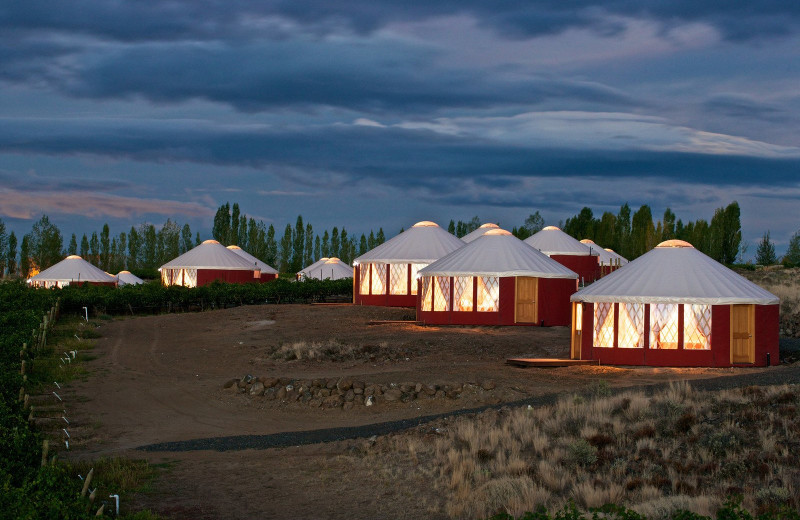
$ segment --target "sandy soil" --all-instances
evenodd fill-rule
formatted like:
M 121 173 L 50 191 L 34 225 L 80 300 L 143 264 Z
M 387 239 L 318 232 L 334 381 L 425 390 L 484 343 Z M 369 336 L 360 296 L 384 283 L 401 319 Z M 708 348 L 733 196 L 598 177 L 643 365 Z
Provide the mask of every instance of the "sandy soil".
M 173 518 L 437 518 L 440 499 L 430 485 L 430 476 L 415 470 L 414 463 L 362 440 L 258 451 L 145 453 L 134 449 L 152 443 L 234 435 L 275 433 L 376 423 L 552 393 L 576 391 L 603 380 L 614 386 L 632 386 L 678 379 L 707 378 L 741 373 L 741 369 L 694 369 L 579 367 L 547 369 L 515 368 L 504 365 L 506 357 L 568 357 L 569 331 L 565 328 L 509 327 L 422 327 L 412 324 L 368 325 L 368 321 L 413 319 L 413 310 L 348 306 L 273 305 L 245 307 L 200 313 L 119 319 L 101 325 L 88 380 L 71 384 L 71 412 L 76 421 L 73 457 L 126 456 L 170 463 L 170 470 L 155 484 L 155 492 L 128 500 L 123 506 L 134 509 L 148 507 Z M 420 382 L 434 384 L 494 381 L 497 387 L 489 394 L 458 399 L 434 399 L 356 407 L 350 410 L 313 408 L 297 403 L 270 402 L 223 389 L 226 380 L 246 375 L 311 379 L 349 376 L 375 383 Z M 284 361 L 271 355 L 281 345 L 294 342 L 324 342 L 332 340 L 349 345 L 371 345 L 379 355 L 342 361 Z

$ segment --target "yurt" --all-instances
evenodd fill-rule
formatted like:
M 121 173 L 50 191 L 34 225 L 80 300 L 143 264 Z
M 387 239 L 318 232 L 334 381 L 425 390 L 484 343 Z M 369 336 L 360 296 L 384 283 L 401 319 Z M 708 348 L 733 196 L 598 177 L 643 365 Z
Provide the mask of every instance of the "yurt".
M 305 279 L 311 278 L 321 280 L 329 279 L 330 280 L 337 280 L 353 277 L 353 268 L 336 257 L 332 257 L 316 262 L 298 273 L 298 279 Z
M 420 288 L 417 304 L 417 319 L 427 324 L 523 325 L 566 326 L 570 324 L 570 297 L 577 289 L 577 274 L 526 244 L 504 229 L 491 229 L 472 242 L 419 270 Z
M 704 366 L 715 367 L 776 365 L 778 360 L 779 320 L 779 298 L 722 265 L 681 240 L 667 240 L 649 252 L 573 295 L 572 345 L 571 354 L 574 359 L 592 359 L 609 364 L 665 366 Z
M 460 238 L 464 243 L 469 243 L 482 236 L 487 232 L 493 229 L 499 229 L 499 225 L 492 223 L 487 223 L 482 225 L 477 229 Z
M 76 255 L 70 255 L 63 260 L 28 279 L 27 283 L 32 286 L 49 288 L 56 287 L 62 288 L 72 284 L 79 284 L 86 283 L 93 285 L 116 286 L 116 278 L 107 273 Z
M 618 261 L 619 265 L 621 266 L 626 264 L 629 263 L 629 260 L 615 252 L 614 250 L 609 248 L 605 248 L 604 251 L 611 255 L 612 258 Z
M 600 277 L 599 263 L 599 254 L 555 226 L 548 226 L 524 240 L 526 243 L 578 274 L 581 284 L 589 284 Z
M 599 274 L 601 277 L 606 275 L 621 267 L 621 257 L 618 255 L 610 253 L 609 251 L 599 246 L 592 239 L 584 239 L 579 241 L 590 248 L 594 252 L 598 253 L 599 270 Z
M 261 273 L 252 263 L 244 259 L 215 240 L 206 240 L 198 246 L 161 266 L 161 280 L 164 285 L 180 285 L 188 287 L 193 287 L 207 285 L 216 280 L 231 283 L 238 283 L 259 282 L 261 278 Z
M 145 283 L 142 279 L 134 275 L 130 271 L 124 270 L 119 272 L 116 276 L 117 280 L 119 286 L 130 285 L 139 285 Z
M 416 305 L 417 297 L 417 271 L 451 252 L 464 246 L 464 242 L 449 233 L 433 222 L 422 221 L 382 244 L 355 259 L 354 288 L 354 303 L 365 305 L 396 306 L 412 307 Z
M 254 268 L 260 270 L 260 281 L 263 283 L 278 279 L 278 271 L 272 267 L 235 245 L 231 245 L 226 247 L 250 263 Z

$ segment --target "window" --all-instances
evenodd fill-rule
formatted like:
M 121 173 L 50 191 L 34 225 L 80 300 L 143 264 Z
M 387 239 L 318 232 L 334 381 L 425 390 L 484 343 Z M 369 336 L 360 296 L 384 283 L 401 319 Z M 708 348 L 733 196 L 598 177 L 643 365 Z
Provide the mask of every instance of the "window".
M 594 303 L 594 321 L 593 346 L 603 348 L 613 348 L 614 336 L 614 320 L 613 303 L 605 302 Z
M 424 277 L 421 279 L 422 285 L 421 308 L 422 311 L 432 311 L 432 297 L 431 293 L 432 283 L 432 277 Z
M 678 304 L 650 304 L 650 348 L 657 349 L 678 349 Z
M 390 276 L 389 280 L 390 284 L 390 295 L 404 295 L 408 294 L 408 281 L 407 277 L 408 273 L 408 268 L 407 264 L 390 264 Z
M 416 282 L 418 271 L 422 269 L 429 264 L 415 264 L 410 264 L 411 274 L 411 294 L 416 296 L 417 292 L 417 282 Z
M 582 331 L 582 317 L 583 305 L 580 301 L 575 304 L 575 330 L 578 332 Z
M 381 295 L 385 294 L 385 285 L 387 269 L 387 265 L 376 263 L 372 265 L 371 294 L 376 295 Z
M 644 305 L 635 303 L 619 303 L 619 310 L 618 337 L 618 348 L 644 348 Z
M 361 264 L 360 269 L 360 286 L 359 293 L 362 295 L 368 295 L 370 287 L 370 263 Z
M 453 310 L 455 311 L 468 312 L 473 310 L 473 277 L 453 277 L 454 290 L 453 299 Z
M 711 347 L 711 305 L 684 304 L 684 348 L 692 350 L 709 350 Z
M 447 276 L 438 276 L 434 278 L 434 287 L 433 310 L 436 311 L 446 311 L 450 310 L 450 278 Z
M 477 310 L 480 312 L 497 312 L 499 309 L 499 282 L 498 277 L 478 277 L 477 280 L 478 284 L 477 291 Z

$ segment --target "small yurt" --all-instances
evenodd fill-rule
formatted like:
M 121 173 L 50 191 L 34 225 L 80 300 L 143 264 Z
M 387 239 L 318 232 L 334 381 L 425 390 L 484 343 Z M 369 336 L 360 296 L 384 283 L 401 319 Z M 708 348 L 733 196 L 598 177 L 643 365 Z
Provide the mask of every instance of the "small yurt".
M 263 283 L 278 279 L 278 271 L 272 267 L 235 245 L 231 245 L 226 247 L 247 261 L 256 269 L 260 270 L 260 281 Z
M 577 274 L 526 244 L 504 229 L 491 229 L 472 242 L 440 259 L 419 271 L 420 287 L 417 304 L 417 319 L 427 324 L 523 325 L 568 326 L 570 322 L 570 297 L 577 289 Z
M 229 283 L 238 283 L 259 282 L 261 278 L 261 273 L 252 263 L 233 252 L 215 240 L 206 240 L 198 246 L 161 266 L 161 280 L 164 285 L 179 285 L 189 287 L 203 286 L 211 283 L 216 280 Z
M 338 280 L 353 277 L 353 268 L 336 257 L 332 257 L 316 262 L 298 273 L 298 279 Z
M 584 239 L 579 241 L 590 248 L 594 252 L 598 253 L 599 270 L 599 274 L 601 277 L 611 273 L 622 265 L 620 255 L 613 254 L 599 246 L 595 242 L 590 239 Z
M 487 223 L 482 225 L 477 229 L 460 238 L 464 243 L 469 243 L 482 236 L 487 232 L 493 229 L 499 229 L 499 225 L 492 223 Z
M 548 226 L 524 240 L 526 243 L 578 274 L 581 285 L 591 283 L 600 277 L 599 260 L 599 253 L 572 237 L 555 226 Z
M 608 364 L 666 366 L 705 366 L 714 367 L 774 365 L 778 363 L 779 317 L 779 298 L 722 265 L 681 240 L 668 240 L 621 268 L 573 295 L 572 345 L 571 354 L 574 359 L 593 359 Z
M 134 275 L 130 271 L 124 270 L 119 272 L 116 276 L 119 286 L 132 285 L 139 285 L 145 283 L 142 279 Z
M 70 255 L 63 260 L 28 279 L 27 283 L 32 286 L 50 288 L 55 287 L 62 288 L 72 284 L 79 284 L 86 283 L 93 285 L 116 286 L 116 278 L 88 262 L 77 255 Z
M 451 252 L 464 246 L 464 242 L 446 231 L 433 222 L 422 221 L 373 249 L 355 259 L 354 288 L 354 303 L 364 305 L 397 306 L 414 307 L 417 300 L 417 271 Z
M 620 266 L 624 265 L 630 262 L 629 261 L 629 260 L 615 252 L 614 250 L 609 248 L 605 248 L 604 251 L 611 255 L 612 258 L 618 262 Z

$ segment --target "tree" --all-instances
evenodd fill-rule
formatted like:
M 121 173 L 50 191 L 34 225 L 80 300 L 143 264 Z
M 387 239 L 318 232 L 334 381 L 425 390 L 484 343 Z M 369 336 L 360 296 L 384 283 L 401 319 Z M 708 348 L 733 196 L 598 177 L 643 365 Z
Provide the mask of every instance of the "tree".
M 367 239 L 367 244 L 368 250 L 370 250 L 377 246 L 376 239 L 372 230 L 370 230 L 369 236 Z
M 179 256 L 180 252 L 180 243 L 181 239 L 180 234 L 181 230 L 177 223 L 168 218 L 158 233 L 161 246 L 158 256 L 158 263 L 164 263 Z
M 292 235 L 293 239 L 292 253 L 291 270 L 293 272 L 299 272 L 303 267 L 302 262 L 303 264 L 305 241 L 305 228 L 303 222 L 302 216 L 298 215 L 296 222 L 295 228 Z
M 655 230 L 651 211 L 648 205 L 642 205 L 638 211 L 634 214 L 631 222 L 630 243 L 630 259 L 636 258 L 644 254 L 655 246 Z
M 783 263 L 788 266 L 795 267 L 800 267 L 800 230 L 794 233 L 790 239 L 786 254 L 783 259 Z
M 675 238 L 676 215 L 672 211 L 670 208 L 666 208 L 663 216 L 662 223 L 662 229 L 660 239 L 662 241 L 673 239 Z
M 196 233 L 194 246 L 196 247 L 202 244 L 202 240 L 198 231 Z
M 456 233 L 456 228 L 455 223 L 453 219 L 451 219 L 448 225 L 448 232 L 451 234 L 455 235 Z
M 141 253 L 141 262 L 140 267 L 147 268 L 154 268 L 156 267 L 158 251 L 158 242 L 157 233 L 153 224 L 141 224 L 139 230 L 139 234 L 142 238 Z
M 136 229 L 132 226 L 128 235 L 128 250 L 127 267 L 130 269 L 135 269 L 140 266 L 139 262 L 141 251 L 141 237 Z
M 278 248 L 275 236 L 275 228 L 271 223 L 266 234 L 265 255 L 263 259 L 268 265 L 275 266 L 278 259 Z
M 351 263 L 347 259 L 349 255 L 349 247 L 348 234 L 345 228 L 343 227 L 340 234 L 340 249 L 338 257 L 345 263 Z
M 85 260 L 89 261 L 89 242 L 86 234 L 84 233 L 81 240 L 80 249 L 80 256 Z
M 241 215 L 239 219 L 238 233 L 238 237 L 236 241 L 239 246 L 243 249 L 247 250 L 249 248 L 247 230 L 247 215 Z
M 523 230 L 525 234 L 527 234 L 526 238 L 531 236 L 537 233 L 542 230 L 545 226 L 545 221 L 538 209 L 534 214 L 530 214 L 525 220 L 521 230 L 518 230 L 518 233 Z
M 359 244 L 359 248 L 358 252 L 359 256 L 364 254 L 369 250 L 368 247 L 368 242 L 366 236 L 362 233 Z
M 572 218 L 568 218 L 564 226 L 564 232 L 579 240 L 587 238 L 593 238 L 594 219 L 592 210 L 587 207 L 583 207 L 579 214 Z
M 1 218 L 0 221 L 0 278 L 2 278 L 4 274 L 6 269 L 7 259 L 7 251 L 8 237 L 6 231 L 6 227 Z
M 111 254 L 110 247 L 110 230 L 108 224 L 105 222 L 100 235 L 100 252 L 99 256 L 101 269 L 108 271 L 109 269 L 109 262 Z
M 757 247 L 755 260 L 757 265 L 774 265 L 777 261 L 774 244 L 770 240 L 770 233 L 768 230 L 763 236 Z
M 188 223 L 185 223 L 181 230 L 181 234 L 180 253 L 182 254 L 192 249 L 193 248 L 192 235 L 190 227 Z
M 631 209 L 627 202 L 620 208 L 616 221 L 615 237 L 616 241 L 615 246 L 610 246 L 622 256 L 626 258 L 632 258 L 631 251 L 630 237 L 631 231 Z
M 117 258 L 116 260 L 119 270 L 125 269 L 126 267 L 127 236 L 125 232 L 120 232 L 118 239 L 118 249 L 116 254 Z
M 238 241 L 239 236 L 240 210 L 238 203 L 233 203 L 230 219 L 229 232 L 223 245 L 227 246 L 230 245 L 236 245 L 243 246 Z
M 20 273 L 23 278 L 28 278 L 31 271 L 31 262 L 30 245 L 29 247 L 30 240 L 30 236 L 27 234 L 23 236 L 20 247 Z
M 43 270 L 55 264 L 63 259 L 63 238 L 59 229 L 49 219 L 46 215 L 42 215 L 39 221 L 35 223 L 29 236 L 29 240 L 28 244 L 31 260 L 37 269 Z
M 593 240 L 602 247 L 613 248 L 617 246 L 617 242 L 615 237 L 616 223 L 616 217 L 613 213 L 606 211 L 602 215 L 599 221 L 596 221 Z
M 13 230 L 8 237 L 8 245 L 6 259 L 6 264 L 9 276 L 10 275 L 16 274 L 17 270 L 17 238 Z
M 230 232 L 231 221 L 230 208 L 229 204 L 227 203 L 218 208 L 213 221 L 212 234 L 213 238 L 224 245 L 231 245 L 227 243 Z
M 302 266 L 305 267 L 313 263 L 313 256 L 314 238 L 312 225 L 310 223 L 306 223 L 304 255 L 303 258 Z
M 72 233 L 70 241 L 67 250 L 67 255 L 77 255 L 78 253 L 78 249 L 77 238 L 75 233 Z
M 330 241 L 329 234 L 326 229 L 323 234 L 321 248 L 321 253 L 322 257 L 330 258 Z
M 315 235 L 314 248 L 314 262 L 318 261 L 321 257 L 321 243 L 319 235 Z
M 96 232 L 93 232 L 90 239 L 89 244 L 89 249 L 90 257 L 88 260 L 91 264 L 98 265 L 99 263 L 99 249 L 100 249 L 98 236 Z
M 340 245 L 339 232 L 337 227 L 333 227 L 331 235 L 330 257 L 340 257 Z
M 283 237 L 280 242 L 279 255 L 279 271 L 286 273 L 291 269 L 292 253 L 292 229 L 291 225 L 287 223 Z
M 384 243 L 386 239 L 382 227 L 379 227 L 379 230 L 377 234 L 375 239 L 376 241 L 376 246 Z M 402 228 L 401 230 L 401 234 L 403 232 Z

